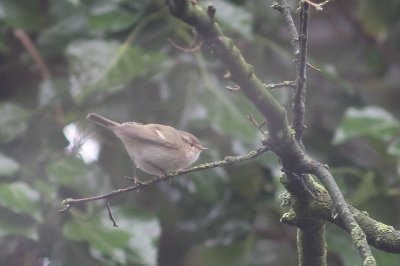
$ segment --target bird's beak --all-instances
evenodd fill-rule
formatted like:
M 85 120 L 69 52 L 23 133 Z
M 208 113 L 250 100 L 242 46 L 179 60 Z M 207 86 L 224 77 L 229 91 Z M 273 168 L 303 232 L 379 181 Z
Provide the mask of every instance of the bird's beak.
M 199 148 L 202 150 L 208 150 L 209 148 L 201 146 Z

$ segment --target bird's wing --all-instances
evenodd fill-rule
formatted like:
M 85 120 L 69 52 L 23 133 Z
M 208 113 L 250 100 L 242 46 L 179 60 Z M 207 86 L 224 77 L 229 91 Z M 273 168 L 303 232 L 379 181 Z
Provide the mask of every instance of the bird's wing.
M 177 137 L 180 138 L 179 131 L 171 127 L 162 125 L 154 124 L 150 124 L 144 125 L 139 123 L 131 122 L 126 122 L 117 127 L 112 129 L 116 131 L 127 136 L 133 137 L 140 140 L 173 149 L 179 149 L 178 146 L 169 140 L 176 140 Z

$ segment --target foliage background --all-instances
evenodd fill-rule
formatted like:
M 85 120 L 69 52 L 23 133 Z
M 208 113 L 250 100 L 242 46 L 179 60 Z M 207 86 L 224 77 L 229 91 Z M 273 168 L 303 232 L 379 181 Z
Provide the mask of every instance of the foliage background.
M 223 79 L 225 69 L 206 48 L 194 53 L 183 53 L 169 43 L 168 38 L 183 46 L 189 46 L 194 36 L 190 28 L 171 17 L 162 0 L 1 0 L 0 9 L 0 264 L 5 265 L 253 265 L 296 265 L 295 229 L 278 223 L 285 210 L 280 207 L 279 194 L 284 190 L 279 183 L 280 165 L 270 153 L 250 162 L 227 168 L 195 173 L 139 191 L 117 197 L 110 202 L 119 227 L 113 228 L 106 212 L 104 202 L 91 202 L 64 214 L 57 213 L 65 197 L 83 197 L 103 193 L 129 184 L 122 176 L 131 174 L 131 163 L 121 144 L 109 133 L 96 128 L 84 119 L 88 112 L 97 112 L 119 121 L 154 122 L 168 124 L 193 133 L 212 149 L 201 156 L 200 161 L 214 161 L 228 155 L 244 153 L 259 146 L 259 135 L 245 117 L 249 112 L 260 119 L 258 114 L 241 94 L 229 92 L 224 88 L 230 83 Z M 386 1 L 384 5 L 377 0 L 336 0 L 326 6 L 323 12 L 312 11 L 309 41 L 309 61 L 321 69 L 320 73 L 309 69 L 308 81 L 306 148 L 313 157 L 328 164 L 348 201 L 380 221 L 399 228 L 400 118 L 400 3 L 395 0 Z M 232 37 L 259 76 L 267 83 L 294 79 L 294 69 L 286 32 L 281 16 L 270 8 L 272 1 L 214 0 L 218 20 L 227 35 Z M 359 258 L 348 236 L 336 227 L 328 225 L 329 265 L 358 265 Z M 50 76 L 42 72 L 15 34 L 15 29 L 21 29 L 29 35 L 48 67 Z M 378 265 L 397 265 L 398 256 L 376 251 Z M 286 88 L 273 92 L 283 105 L 290 107 L 291 92 Z M 92 154 L 99 147 L 99 153 L 95 160 L 79 155 L 80 149 L 88 146 L 90 142 Z

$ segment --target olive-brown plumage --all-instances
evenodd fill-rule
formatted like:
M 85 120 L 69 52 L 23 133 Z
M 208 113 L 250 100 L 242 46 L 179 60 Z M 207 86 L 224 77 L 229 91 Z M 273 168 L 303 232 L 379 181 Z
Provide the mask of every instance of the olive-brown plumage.
M 189 166 L 197 160 L 201 152 L 206 149 L 195 136 L 187 132 L 178 130 L 169 126 L 158 124 L 144 124 L 133 122 L 118 123 L 95 113 L 89 113 L 87 118 L 104 127 L 112 131 L 123 143 L 128 153 L 136 166 L 147 173 L 160 176 L 167 173 L 183 169 Z

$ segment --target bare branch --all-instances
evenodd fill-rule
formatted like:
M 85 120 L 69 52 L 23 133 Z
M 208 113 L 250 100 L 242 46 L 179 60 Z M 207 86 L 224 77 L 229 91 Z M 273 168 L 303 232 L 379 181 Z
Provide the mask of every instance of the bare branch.
M 108 211 L 109 217 L 112 222 L 114 227 L 118 227 L 117 223 L 116 223 L 115 219 L 112 214 L 111 209 L 109 204 L 109 200 L 107 200 L 106 206 Z
M 201 8 L 194 7 L 184 0 L 168 0 L 167 3 L 172 14 L 195 28 L 204 40 L 206 45 L 218 56 L 225 65 L 232 76 L 232 80 L 238 84 L 244 93 L 253 103 L 258 108 L 262 115 L 266 118 L 268 130 L 270 136 L 268 144 L 272 151 L 280 157 L 285 172 L 291 172 L 301 174 L 315 172 L 314 168 L 309 166 L 312 161 L 304 155 L 304 150 L 300 145 L 293 137 L 287 121 L 286 111 L 266 89 L 264 85 L 259 78 L 255 75 L 251 65 L 246 62 L 238 49 L 234 44 L 232 40 L 223 35 L 222 31 L 214 19 L 214 13 L 211 15 Z M 336 196 L 336 192 L 337 184 L 336 188 L 327 186 L 327 190 L 331 194 L 336 206 L 340 205 L 339 212 L 344 222 L 352 229 L 352 237 L 364 261 L 364 265 L 376 265 L 374 258 L 370 254 L 369 245 L 358 245 L 366 241 L 365 237 L 349 211 L 342 195 Z M 284 18 L 289 19 L 290 14 L 287 5 L 281 5 L 277 7 L 289 15 Z M 291 45 L 296 48 L 296 40 L 291 38 Z M 295 50 L 295 56 L 300 53 L 300 48 Z M 323 181 L 325 176 L 317 175 Z M 277 0 L 281 3 L 287 3 L 283 0 Z M 295 28 L 291 28 L 291 32 L 295 33 Z M 352 220 L 355 224 L 347 224 Z M 302 48 L 307 48 L 304 44 Z M 329 182 L 322 182 L 326 184 Z
M 353 241 L 358 250 L 360 255 L 363 260 L 364 265 L 376 265 L 375 260 L 368 245 L 367 239 L 365 234 L 361 228 L 354 218 L 347 204 L 344 199 L 342 194 L 338 186 L 333 178 L 331 174 L 324 165 L 314 162 L 312 165 L 310 173 L 316 175 L 328 191 L 331 198 L 334 203 L 335 209 L 336 207 L 344 227 L 351 235 Z
M 305 108 L 306 84 L 306 79 L 307 69 L 306 64 L 307 52 L 308 30 L 309 4 L 303 2 L 301 7 L 300 16 L 300 33 L 299 37 L 300 53 L 296 68 L 296 90 L 295 94 L 293 98 L 293 117 L 294 115 L 292 126 L 295 131 L 295 138 L 304 149 L 304 145 L 302 143 L 302 137 L 306 127 L 304 124 Z
M 177 171 L 163 176 L 157 177 L 148 181 L 137 183 L 132 186 L 111 191 L 111 192 L 104 194 L 91 197 L 72 199 L 74 198 L 68 198 L 62 201 L 63 206 L 65 207 L 58 211 L 60 212 L 64 212 L 68 210 L 73 206 L 78 203 L 80 203 L 104 199 L 109 200 L 114 197 L 121 194 L 131 191 L 138 190 L 163 181 L 168 180 L 174 177 L 193 172 L 229 165 L 249 160 L 254 158 L 269 150 L 269 147 L 264 146 L 256 150 L 252 151 L 247 154 L 239 156 L 227 156 L 221 161 L 214 162 L 201 164 L 190 168 Z M 111 213 L 109 210 L 109 214 Z M 112 214 L 110 218 L 111 220 Z
M 230 79 L 238 85 L 243 93 L 248 97 L 259 110 L 262 115 L 266 118 L 271 138 L 278 138 L 288 143 L 292 137 L 290 133 L 289 124 L 287 120 L 286 111 L 273 96 L 269 91 L 265 89 L 264 84 L 254 73 L 252 66 L 246 62 L 237 46 L 234 44 L 233 40 L 225 36 L 214 18 L 213 9 L 209 5 L 206 10 L 197 6 L 193 6 L 190 2 L 182 0 L 168 0 L 167 3 L 169 7 L 171 14 L 182 20 L 195 28 L 197 33 L 201 36 L 206 46 L 217 56 L 222 60 L 230 74 Z
M 299 38 L 296 27 L 294 23 L 293 19 L 290 13 L 290 8 L 286 2 L 286 0 L 277 0 L 277 2 L 270 6 L 280 12 L 283 16 L 287 29 L 289 33 L 289 39 L 295 58 L 295 62 L 296 62 L 300 52 L 299 42 Z
M 249 114 L 246 116 L 247 119 L 251 121 L 254 126 L 264 135 L 268 134 L 266 133 L 268 132 L 265 132 L 262 128 L 264 125 L 265 127 L 266 122 L 264 121 L 260 124 L 257 122 L 251 113 L 247 113 Z
M 296 66 L 296 77 L 295 94 L 293 98 L 293 111 L 294 117 L 292 126 L 296 133 L 295 137 L 301 147 L 304 149 L 304 146 L 301 141 L 305 126 L 303 123 L 305 110 L 305 95 L 306 73 L 306 64 L 307 42 L 307 33 L 308 23 L 309 5 L 306 3 L 302 3 L 300 18 L 300 38 L 297 32 L 293 19 L 290 13 L 290 9 L 286 1 L 287 0 L 277 0 L 277 2 L 272 5 L 272 8 L 276 9 L 282 14 L 289 33 L 289 39 L 294 55 L 294 62 Z

